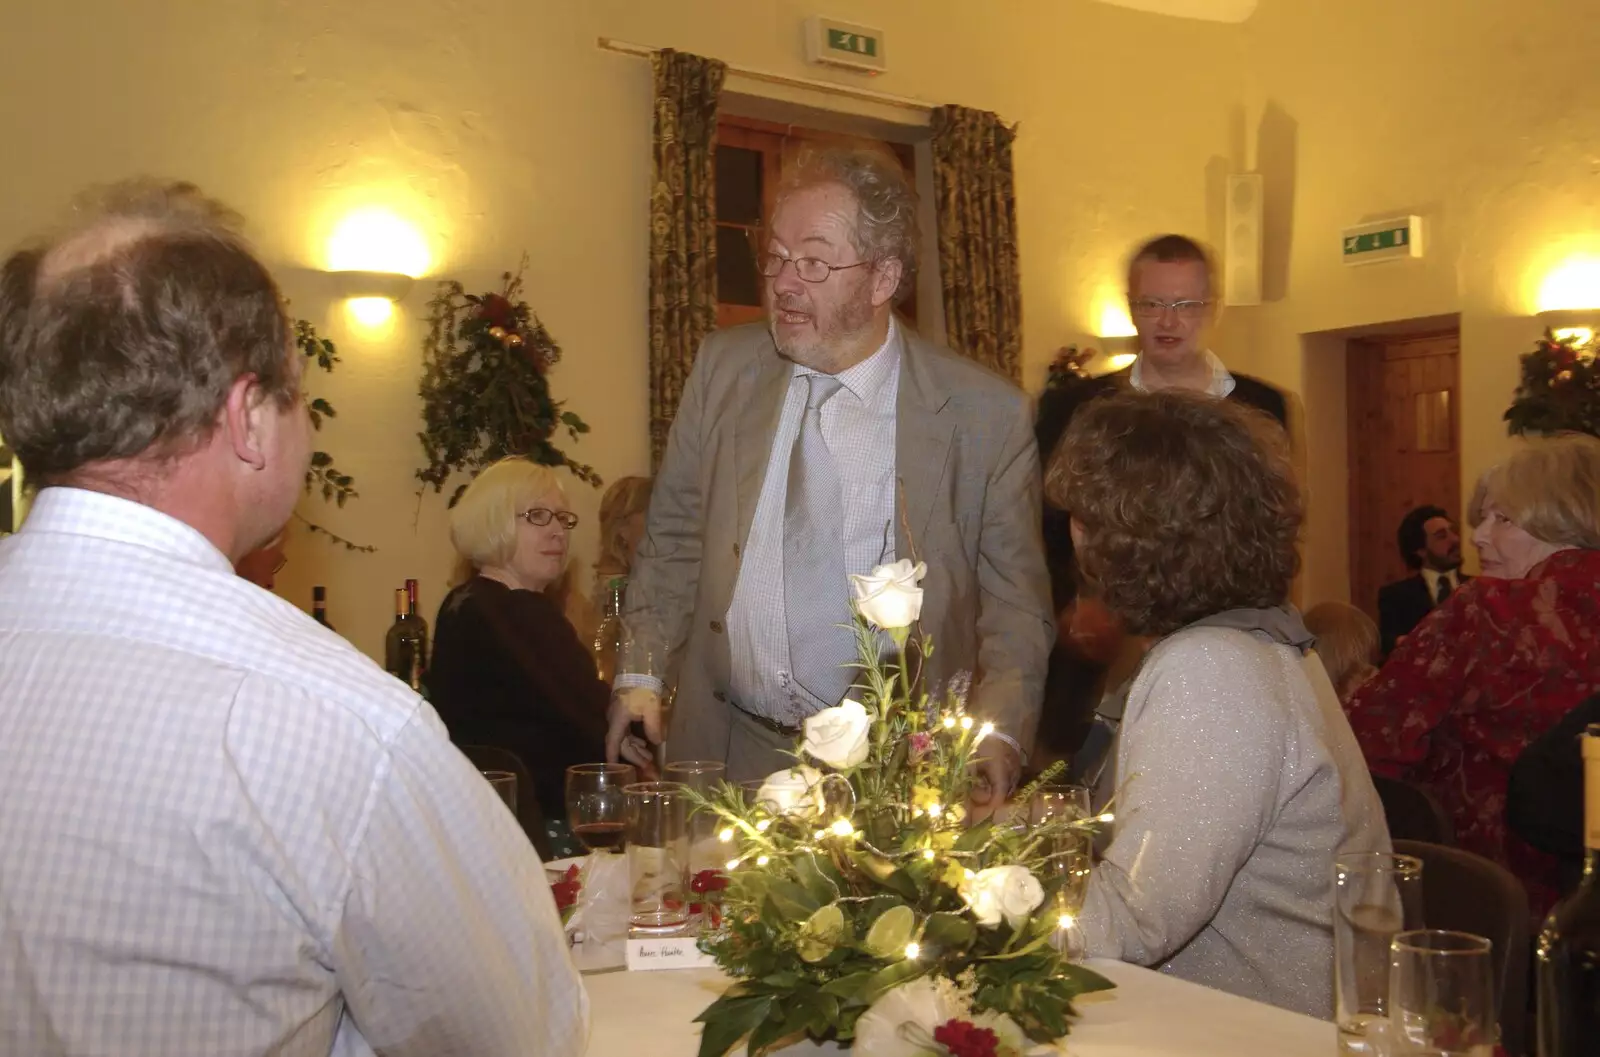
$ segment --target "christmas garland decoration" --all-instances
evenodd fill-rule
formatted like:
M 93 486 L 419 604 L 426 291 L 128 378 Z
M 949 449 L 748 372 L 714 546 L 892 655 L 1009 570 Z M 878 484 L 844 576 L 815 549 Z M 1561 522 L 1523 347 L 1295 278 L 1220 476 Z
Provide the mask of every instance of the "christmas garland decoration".
M 1600 369 L 1596 363 L 1596 342 L 1592 335 L 1582 343 L 1569 334 L 1560 336 L 1547 329 L 1534 350 L 1521 356 L 1521 377 L 1511 405 L 1503 416 L 1512 435 L 1578 432 L 1600 437 Z
M 458 281 L 442 281 L 429 305 L 429 330 L 423 342 L 423 376 L 420 387 L 424 408 L 424 427 L 419 437 L 427 465 L 416 471 L 418 480 L 438 493 L 455 472 L 474 473 L 502 458 L 518 454 L 545 465 L 562 466 L 593 487 L 603 483 L 592 467 L 575 461 L 551 441 L 560 427 L 575 441 L 591 427 L 551 395 L 547 372 L 561 358 L 560 348 L 520 295 L 521 271 L 505 274 L 501 292 L 469 295 Z M 463 483 L 452 493 L 448 505 L 453 506 L 467 486 Z

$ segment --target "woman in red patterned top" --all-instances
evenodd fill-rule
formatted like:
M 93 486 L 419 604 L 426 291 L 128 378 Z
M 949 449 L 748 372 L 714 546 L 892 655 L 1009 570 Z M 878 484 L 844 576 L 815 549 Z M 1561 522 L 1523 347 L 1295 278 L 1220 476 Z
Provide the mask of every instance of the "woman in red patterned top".
M 1579 703 L 1600 690 L 1600 439 L 1573 434 L 1530 441 L 1507 461 L 1484 474 L 1474 539 L 1482 559 L 1483 576 L 1465 584 L 1398 646 L 1380 673 L 1356 692 L 1347 706 L 1352 726 L 1374 773 L 1427 785 L 1453 815 L 1459 844 L 1506 866 L 1527 885 L 1534 913 L 1542 915 L 1559 895 L 1555 860 L 1520 841 L 1505 825 L 1505 802 L 1509 770 L 1523 749 Z

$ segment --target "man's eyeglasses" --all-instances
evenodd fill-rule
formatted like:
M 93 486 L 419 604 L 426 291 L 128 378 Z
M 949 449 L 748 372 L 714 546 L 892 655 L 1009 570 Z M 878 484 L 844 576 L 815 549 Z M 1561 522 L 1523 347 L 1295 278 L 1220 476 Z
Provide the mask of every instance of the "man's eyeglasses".
M 1153 298 L 1138 298 L 1130 302 L 1133 314 L 1141 318 L 1153 318 L 1161 316 L 1167 309 L 1175 312 L 1180 318 L 1193 319 L 1202 316 L 1207 308 L 1212 302 L 1208 300 L 1183 300 L 1168 302 Z
M 517 514 L 516 516 L 532 525 L 541 527 L 549 525 L 552 519 L 556 520 L 564 529 L 570 531 L 575 528 L 579 521 L 578 515 L 568 511 L 554 511 L 544 508 L 537 507 Z
M 825 282 L 834 271 L 853 269 L 872 264 L 872 260 L 864 260 L 846 265 L 834 265 L 815 257 L 792 258 L 769 252 L 762 252 L 756 257 L 759 273 L 766 278 L 775 278 L 780 275 L 785 265 L 792 263 L 800 279 L 813 284 Z

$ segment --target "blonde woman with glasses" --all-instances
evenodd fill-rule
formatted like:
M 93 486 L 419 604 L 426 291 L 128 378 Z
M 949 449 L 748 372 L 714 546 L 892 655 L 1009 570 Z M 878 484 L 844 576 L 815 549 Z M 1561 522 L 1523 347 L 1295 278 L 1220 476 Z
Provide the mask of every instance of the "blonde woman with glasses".
M 551 592 L 567 568 L 571 531 L 579 524 L 554 469 L 516 456 L 482 470 L 450 513 L 451 541 L 471 573 L 444 599 L 437 617 L 435 647 L 429 677 L 431 699 L 457 745 L 492 745 L 515 752 L 529 769 L 556 855 L 562 854 L 565 839 L 564 774 L 569 765 L 604 760 L 608 688 L 597 676 L 594 661 Z

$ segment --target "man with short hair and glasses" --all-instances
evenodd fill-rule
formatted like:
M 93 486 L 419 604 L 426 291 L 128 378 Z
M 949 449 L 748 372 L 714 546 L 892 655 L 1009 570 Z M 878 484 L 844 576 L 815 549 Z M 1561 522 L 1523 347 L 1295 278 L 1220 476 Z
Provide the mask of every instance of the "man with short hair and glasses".
M 765 323 L 714 332 L 700 348 L 674 423 L 626 597 L 630 631 L 651 630 L 670 656 L 665 674 L 629 670 L 627 655 L 616 683 L 608 755 L 626 755 L 624 735 L 635 717 L 660 741 L 660 690 L 676 676 L 676 703 L 666 744 L 669 757 L 726 759 L 730 779 L 755 779 L 792 765 L 794 742 L 806 717 L 841 702 L 856 676 L 847 576 L 899 558 L 926 562 L 921 626 L 935 645 L 923 672 L 930 691 L 971 675 L 970 711 L 995 723 L 996 734 L 982 742 L 973 811 L 985 815 L 1009 795 L 1034 734 L 1051 629 L 1040 533 L 1041 481 L 1027 398 L 1012 382 L 913 333 L 892 309 L 914 286 L 918 246 L 915 195 L 896 161 L 876 151 L 829 151 L 806 157 L 783 185 L 759 260 L 768 317 Z
M 189 185 L 131 181 L 82 202 L 64 232 L 11 254 L 0 266 L 0 427 L 39 492 L 23 529 L 0 544 L 0 1054 L 241 1057 L 580 1054 L 587 1039 L 587 1004 L 540 861 L 494 790 L 454 747 L 429 704 L 296 607 L 234 574 L 234 564 L 280 534 L 302 492 L 311 445 L 298 352 L 278 287 L 236 232 L 237 218 Z
M 1251 376 L 1230 371 L 1206 344 L 1221 298 L 1210 253 L 1194 239 L 1171 233 L 1143 242 L 1129 258 L 1126 292 L 1130 315 L 1138 334 L 1139 352 L 1133 364 L 1119 371 L 1050 388 L 1040 397 L 1035 432 L 1045 468 L 1077 411 L 1091 401 L 1116 392 L 1186 389 L 1250 405 L 1287 426 L 1287 403 L 1282 392 Z M 1090 599 L 1080 609 L 1068 514 L 1046 503 L 1043 528 L 1060 641 L 1051 654 L 1045 697 L 1045 727 L 1062 743 L 1053 747 L 1070 752 L 1089 733 L 1092 714 L 1100 700 L 1095 692 L 1106 669 L 1106 657 L 1117 652 L 1114 622 Z M 1081 643 L 1093 643 L 1092 657 Z

